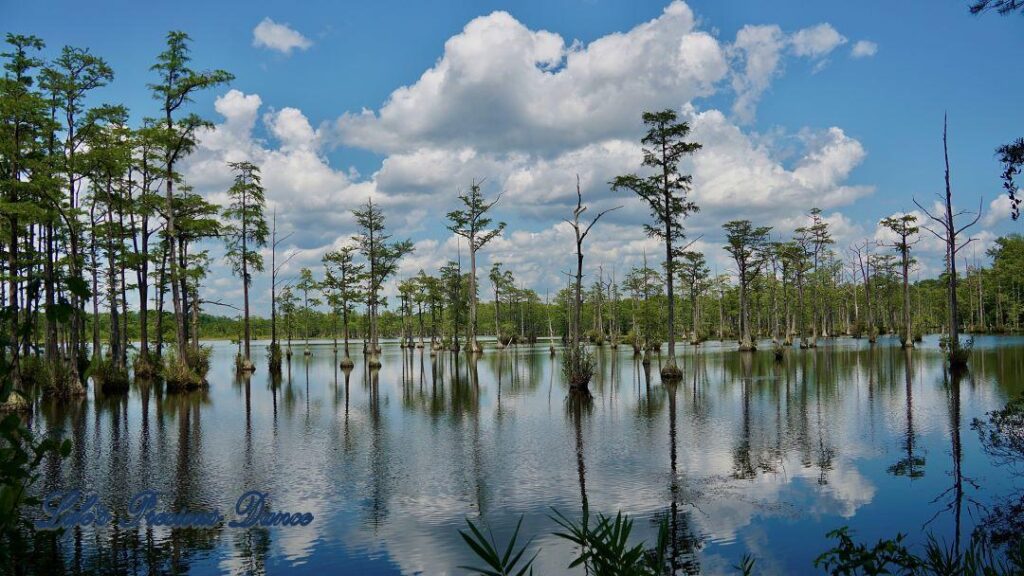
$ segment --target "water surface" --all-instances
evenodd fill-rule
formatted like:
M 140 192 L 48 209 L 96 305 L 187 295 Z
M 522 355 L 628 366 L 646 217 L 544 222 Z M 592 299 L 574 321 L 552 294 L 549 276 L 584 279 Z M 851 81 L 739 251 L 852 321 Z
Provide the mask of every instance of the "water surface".
M 592 404 L 584 408 L 568 402 L 558 357 L 550 357 L 546 345 L 487 352 L 475 362 L 385 344 L 380 371 L 367 372 L 360 356 L 353 371 L 342 371 L 329 342 L 314 343 L 311 356 L 293 355 L 279 380 L 267 376 L 264 342 L 253 345 L 258 372 L 245 379 L 234 374 L 235 345 L 214 342 L 209 389 L 187 394 L 167 394 L 160 383 L 134 385 L 128 395 L 104 398 L 94 393 L 69 407 L 40 403 L 31 426 L 73 439 L 73 453 L 64 462 L 47 461 L 41 483 L 43 491 L 73 487 L 95 491 L 109 508 L 123 514 L 133 493 L 158 489 L 165 509 L 231 508 L 244 491 L 255 489 L 270 493 L 275 510 L 313 512 L 310 526 L 246 530 L 78 529 L 61 537 L 60 562 L 70 569 L 132 573 L 465 574 L 456 566 L 475 563 L 458 534 L 466 517 L 482 520 L 502 541 L 520 516 L 538 554 L 537 574 L 563 574 L 574 551 L 552 533 L 551 508 L 576 517 L 585 505 L 592 512 L 626 512 L 635 518 L 635 537 L 652 542 L 662 521 L 670 525 L 672 560 L 680 573 L 727 574 L 746 552 L 756 556 L 759 574 L 812 572 L 814 558 L 829 546 L 825 533 L 845 524 L 870 541 L 905 531 L 918 544 L 925 529 L 948 541 L 963 539 L 1018 487 L 1012 471 L 995 465 L 982 450 L 970 421 L 1000 407 L 1024 390 L 1024 338 L 979 337 L 970 373 L 956 380 L 945 372 L 935 337 L 908 354 L 893 340 L 824 339 L 817 350 L 790 350 L 781 364 L 768 352 L 738 354 L 732 343 L 682 347 L 683 382 L 669 386 L 661 384 L 657 358 L 648 372 L 627 348 L 597 350 Z

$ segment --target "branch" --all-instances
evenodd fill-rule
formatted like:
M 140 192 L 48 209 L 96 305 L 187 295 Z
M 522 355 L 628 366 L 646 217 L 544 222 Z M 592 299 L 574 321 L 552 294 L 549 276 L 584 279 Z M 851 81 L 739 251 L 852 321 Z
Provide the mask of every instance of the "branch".
M 959 251 L 976 240 L 978 239 L 972 237 L 958 247 L 954 250 L 954 254 L 958 253 Z
M 291 253 L 273 272 L 275 277 L 279 271 L 291 260 L 302 250 L 298 250 Z
M 974 219 L 970 222 L 959 229 L 954 233 L 954 237 L 975 224 L 979 221 L 982 214 L 982 201 L 979 197 L 979 209 Z
M 581 240 L 584 239 L 591 229 L 603 215 L 621 208 L 624 207 L 620 205 L 606 210 L 599 213 L 591 222 L 586 228 L 581 236 Z
M 287 240 L 289 238 L 294 234 L 294 232 L 290 232 L 284 236 L 277 239 L 273 242 L 272 247 L 275 248 L 280 244 Z
M 923 206 L 914 198 L 913 201 L 928 217 L 934 220 L 944 227 L 948 229 L 946 222 L 932 215 L 930 211 Z M 927 227 L 924 228 L 928 229 Z
M 209 304 L 227 307 L 235 310 L 241 312 L 242 310 L 236 306 L 218 301 L 204 299 L 200 299 L 200 304 Z

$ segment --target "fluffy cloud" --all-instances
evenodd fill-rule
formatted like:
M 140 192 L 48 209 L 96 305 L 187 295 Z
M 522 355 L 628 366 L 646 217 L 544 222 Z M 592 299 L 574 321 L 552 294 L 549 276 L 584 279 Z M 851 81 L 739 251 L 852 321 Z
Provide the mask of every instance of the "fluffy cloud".
M 625 33 L 612 33 L 584 46 L 577 43 L 567 44 L 562 37 L 549 31 L 531 31 L 505 11 L 474 19 L 463 30 L 445 43 L 443 55 L 416 83 L 395 90 L 380 110 L 344 115 L 336 125 L 345 144 L 387 152 L 402 152 L 424 147 L 460 147 L 468 145 L 483 151 L 527 150 L 532 152 L 579 146 L 615 135 L 637 132 L 640 110 L 674 107 L 698 97 L 710 95 L 729 71 L 723 50 L 713 36 L 695 29 L 694 15 L 684 3 L 674 2 L 660 16 Z
M 862 232 L 838 210 L 873 192 L 873 187 L 848 182 L 867 154 L 862 145 L 838 127 L 789 131 L 776 127 L 761 135 L 737 125 L 752 118 L 758 101 L 784 71 L 786 58 L 802 58 L 818 64 L 847 40 L 827 23 L 787 33 L 776 26 L 745 26 L 729 44 L 702 30 L 686 3 L 673 2 L 656 18 L 621 33 L 612 33 L 583 46 L 546 30 L 531 30 L 504 11 L 476 18 L 445 43 L 440 58 L 411 85 L 397 88 L 378 110 L 349 113 L 318 125 L 295 107 L 268 108 L 258 95 L 232 90 L 218 98 L 214 107 L 224 119 L 199 135 L 199 147 L 185 167 L 187 182 L 214 201 L 224 203 L 231 176 L 224 168 L 227 161 L 250 160 L 261 166 L 270 211 L 277 211 L 279 228 L 293 235 L 285 248 L 299 252 L 285 273 L 293 273 L 301 266 L 315 267 L 323 253 L 347 241 L 355 229 L 350 210 L 370 197 L 384 207 L 397 238 L 412 237 L 418 250 L 400 266 L 405 277 L 458 257 L 459 243 L 442 227 L 443 214 L 455 207 L 459 190 L 482 178 L 487 195 L 503 194 L 494 218 L 510 222 L 509 231 L 486 248 L 480 266 L 501 260 L 525 283 L 539 290 L 561 286 L 570 263 L 569 232 L 562 220 L 574 204 L 577 177 L 592 211 L 623 206 L 603 220 L 588 246 L 588 265 L 606 263 L 624 271 L 647 255 L 659 262 L 659 245 L 644 234 L 641 224 L 649 220 L 648 208 L 631 193 L 611 191 L 608 182 L 617 175 L 641 170 L 640 110 L 674 108 L 692 127 L 691 137 L 704 146 L 681 166 L 694 177 L 692 196 L 702 210 L 686 222 L 691 236 L 720 270 L 728 265 L 721 244 L 721 222 L 741 217 L 789 231 L 811 205 L 825 209 L 838 239 Z M 367 177 L 331 164 L 325 151 L 338 144 L 378 151 L 384 155 L 379 168 Z M 735 94 L 732 115 L 694 103 L 706 96 Z
M 757 104 L 776 76 L 781 73 L 782 58 L 787 48 L 796 56 L 811 59 L 816 62 L 815 70 L 819 70 L 827 63 L 826 56 L 847 40 L 830 25 L 823 23 L 786 35 L 777 25 L 746 25 L 738 31 L 734 42 L 728 47 L 728 51 L 735 63 L 731 82 L 736 95 L 732 110 L 738 120 L 745 123 L 753 120 Z
M 982 226 L 989 228 L 997 226 L 997 225 L 1010 219 L 1012 204 L 1008 194 L 998 194 L 991 202 L 981 221 Z
M 861 144 L 835 127 L 813 137 L 805 136 L 805 151 L 790 170 L 773 158 L 770 150 L 758 145 L 718 110 L 692 114 L 693 137 L 705 146 L 693 158 L 694 198 L 711 219 L 746 217 L 756 220 L 770 219 L 775 215 L 793 214 L 794 207 L 801 211 L 812 206 L 828 209 L 846 205 L 874 191 L 870 186 L 851 186 L 843 184 L 854 168 L 861 163 L 866 154 Z
M 875 42 L 864 40 L 860 40 L 855 43 L 851 49 L 850 55 L 854 58 L 865 58 L 874 56 L 877 52 L 878 46 Z
M 826 22 L 800 30 L 792 35 L 791 40 L 794 52 L 797 56 L 808 57 L 821 57 L 828 54 L 837 47 L 847 42 L 847 39 Z
M 277 23 L 266 16 L 253 30 L 253 46 L 267 48 L 287 55 L 296 49 L 305 50 L 312 46 L 312 41 L 286 24 Z

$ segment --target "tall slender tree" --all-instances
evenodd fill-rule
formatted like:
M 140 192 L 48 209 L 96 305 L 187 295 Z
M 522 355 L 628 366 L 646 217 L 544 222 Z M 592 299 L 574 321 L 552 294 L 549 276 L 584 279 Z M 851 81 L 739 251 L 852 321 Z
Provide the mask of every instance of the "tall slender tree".
M 644 225 L 649 236 L 661 239 L 665 245 L 665 261 L 667 297 L 668 358 L 661 370 L 662 379 L 674 381 L 682 378 L 682 373 L 675 361 L 675 303 L 673 285 L 676 258 L 690 246 L 681 244 L 685 238 L 683 218 L 699 209 L 696 204 L 687 199 L 693 177 L 679 173 L 679 161 L 701 148 L 700 144 L 686 141 L 690 128 L 687 122 L 678 120 L 676 112 L 670 109 L 659 112 L 644 112 L 642 119 L 648 131 L 642 139 L 644 159 L 642 165 L 651 169 L 651 174 L 643 177 L 633 174 L 616 177 L 611 183 L 613 190 L 625 189 L 630 190 L 642 198 L 649 206 L 655 225 Z
M 113 78 L 113 71 L 105 61 L 84 49 L 65 46 L 58 57 L 44 70 L 42 83 L 50 95 L 55 118 L 59 118 L 60 128 L 64 135 L 58 156 L 58 170 L 67 196 L 55 195 L 49 199 L 50 207 L 60 219 L 46 219 L 45 296 L 47 308 L 55 307 L 61 288 L 58 281 L 63 275 L 59 273 L 56 253 L 61 235 L 67 246 L 68 278 L 80 278 L 84 268 L 79 192 L 85 171 L 80 152 L 90 131 L 90 123 L 96 116 L 87 114 L 84 102 L 91 92 L 108 84 Z M 79 374 L 79 360 L 83 345 L 81 336 L 85 325 L 82 312 L 83 303 L 80 295 L 70 290 L 71 315 L 66 348 L 67 369 L 70 376 L 66 385 L 69 393 L 84 393 Z M 46 315 L 46 343 L 47 357 L 57 359 L 56 325 L 53 315 Z M 59 234 L 62 226 L 65 234 Z
M 700 297 L 705 287 L 709 272 L 704 255 L 698 251 L 688 250 L 681 253 L 681 261 L 679 265 L 679 272 L 682 283 L 688 288 L 691 310 L 691 344 L 696 345 L 700 343 L 701 336 L 700 301 Z
M 918 218 L 912 214 L 905 214 L 885 218 L 881 221 L 882 225 L 892 231 L 897 237 L 895 241 L 890 244 L 901 257 L 903 309 L 903 333 L 901 337 L 904 348 L 913 348 L 913 324 L 910 304 L 909 271 L 911 260 L 910 253 L 912 245 L 917 241 L 912 239 L 919 233 L 919 228 L 916 224 Z
M 342 325 L 344 341 L 344 356 L 340 363 L 341 368 L 353 368 L 354 363 L 350 355 L 349 342 L 350 337 L 349 324 L 349 318 L 353 304 L 361 302 L 365 296 L 361 286 L 365 280 L 365 266 L 355 262 L 356 247 L 349 245 L 326 253 L 322 259 L 325 269 L 325 278 L 323 282 L 335 297 L 342 316 Z
M 733 258 L 737 266 L 737 278 L 740 300 L 740 351 L 751 351 L 756 348 L 751 332 L 749 287 L 759 273 L 764 261 L 764 251 L 770 227 L 754 227 L 749 220 L 734 220 L 722 225 L 727 234 L 727 242 L 725 249 Z
M 226 257 L 233 270 L 243 281 L 243 357 L 239 367 L 245 371 L 253 371 L 254 367 L 251 361 L 251 336 L 249 290 L 252 283 L 252 272 L 263 272 L 263 258 L 258 249 L 267 246 L 268 227 L 264 213 L 265 205 L 265 197 L 259 167 L 247 161 L 229 163 L 229 167 L 235 173 L 234 182 L 228 191 L 230 204 L 221 212 L 228 223 L 224 235 L 227 248 Z
M 369 357 L 367 362 L 369 367 L 379 367 L 379 341 L 378 308 L 381 302 L 380 295 L 384 283 L 397 269 L 398 260 L 413 251 L 413 244 L 409 240 L 390 242 L 391 235 L 386 232 L 385 217 L 380 208 L 374 205 L 371 197 L 361 209 L 352 210 L 361 231 L 353 237 L 367 263 L 365 282 L 366 305 L 369 324 Z
M 563 371 L 569 381 L 571 391 L 584 396 L 589 396 L 589 382 L 592 376 L 593 368 L 592 359 L 581 341 L 582 325 L 581 315 L 583 306 L 582 287 L 583 265 L 584 256 L 583 243 L 590 231 L 603 215 L 622 207 L 619 206 L 601 211 L 588 223 L 579 219 L 588 207 L 582 204 L 582 194 L 579 179 L 577 175 L 577 204 L 573 212 L 573 218 L 564 220 L 573 228 L 575 239 L 576 267 L 574 276 L 569 345 L 565 355 Z
M 963 348 L 959 338 L 959 313 L 957 291 L 957 255 L 961 249 L 971 243 L 974 239 L 969 239 L 961 244 L 958 240 L 962 233 L 977 223 L 982 215 L 980 199 L 978 209 L 971 220 L 961 226 L 956 221 L 957 217 L 968 213 L 964 211 L 954 212 L 948 150 L 948 119 L 944 117 L 943 135 L 944 169 L 945 192 L 940 197 L 943 209 L 939 215 L 935 215 L 914 199 L 915 204 L 938 225 L 937 229 L 925 226 L 927 230 L 943 242 L 946 248 L 947 271 L 948 325 L 949 333 L 948 356 L 951 367 L 957 369 L 965 368 L 970 354 L 970 349 Z
M 304 350 L 304 355 L 309 357 L 312 353 L 309 346 L 309 323 L 313 308 L 321 304 L 320 300 L 316 297 L 310 298 L 310 292 L 316 292 L 319 287 L 319 283 L 313 278 L 312 271 L 308 268 L 301 268 L 299 280 L 294 287 L 303 293 L 303 305 L 302 309 L 303 319 L 303 334 L 305 343 Z
M 165 233 L 168 237 L 170 280 L 176 332 L 176 341 L 179 360 L 188 358 L 188 338 L 185 319 L 187 312 L 181 285 L 183 273 L 175 211 L 175 198 L 174 185 L 180 178 L 175 169 L 178 163 L 194 149 L 196 131 L 211 124 L 194 113 L 181 116 L 182 107 L 191 102 L 194 95 L 203 90 L 213 88 L 233 80 L 233 75 L 223 70 L 200 72 L 188 67 L 191 60 L 188 35 L 180 31 L 171 31 L 166 36 L 167 48 L 157 56 L 157 63 L 150 68 L 158 75 L 158 80 L 149 86 L 154 96 L 161 104 L 160 134 L 164 160 L 165 209 Z
M 477 305 L 476 260 L 477 252 L 493 239 L 500 235 L 506 226 L 505 222 L 499 222 L 494 228 L 490 228 L 492 220 L 487 214 L 500 199 L 500 195 L 488 203 L 481 192 L 481 184 L 473 180 L 468 193 L 458 195 L 464 208 L 447 213 L 448 227 L 453 233 L 466 239 L 468 243 L 470 259 L 469 294 L 469 313 L 467 346 L 472 353 L 482 352 L 482 348 L 476 337 L 477 327 Z

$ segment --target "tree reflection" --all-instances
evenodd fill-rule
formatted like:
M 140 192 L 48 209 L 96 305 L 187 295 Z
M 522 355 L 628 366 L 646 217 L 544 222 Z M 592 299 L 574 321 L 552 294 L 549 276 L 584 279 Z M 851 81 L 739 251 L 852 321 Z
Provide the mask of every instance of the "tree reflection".
M 589 516 L 589 506 L 586 488 L 586 472 L 583 427 L 583 419 L 591 414 L 593 409 L 593 398 L 588 395 L 568 394 L 565 400 L 566 413 L 573 427 L 575 443 L 575 453 L 581 505 L 584 517 Z
M 703 540 L 693 532 L 691 512 L 681 513 L 680 508 L 681 493 L 680 474 L 678 469 L 677 412 L 677 392 L 678 384 L 670 383 L 666 385 L 668 394 L 669 410 L 670 481 L 669 486 L 670 504 L 666 519 L 663 515 L 656 515 L 652 520 L 659 524 L 667 520 L 669 538 L 668 542 L 667 573 L 672 574 L 700 574 L 700 565 L 697 554 L 703 545 Z
M 1024 470 L 1024 395 L 1011 401 L 1002 409 L 988 413 L 985 420 L 975 419 L 971 425 L 978 433 L 983 448 L 997 466 L 1010 472 L 1011 476 L 1019 478 Z M 976 529 L 980 534 L 996 545 L 1020 545 L 1024 539 L 1024 493 L 1019 486 L 1015 486 L 1009 495 L 1004 495 L 993 504 Z
M 963 448 L 961 438 L 961 382 L 966 372 L 959 370 L 947 370 L 944 365 L 943 376 L 943 388 L 946 395 L 951 446 L 952 468 L 950 472 L 952 479 L 952 485 L 934 499 L 932 503 L 945 501 L 945 505 L 925 524 L 929 524 L 945 512 L 952 513 L 954 530 L 953 545 L 955 550 L 961 550 L 962 530 L 962 517 L 965 504 L 978 506 L 976 502 L 965 494 L 965 485 L 977 488 L 976 484 L 963 474 Z
M 888 468 L 889 473 L 899 476 L 905 476 L 913 480 L 924 476 L 925 472 L 924 468 L 926 463 L 925 458 L 915 453 L 916 443 L 916 433 L 914 427 L 914 420 L 912 374 L 912 364 L 913 354 L 911 349 L 903 349 L 906 408 L 906 428 L 903 441 L 903 448 L 905 452 L 905 456 Z

